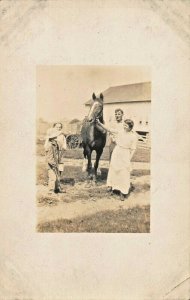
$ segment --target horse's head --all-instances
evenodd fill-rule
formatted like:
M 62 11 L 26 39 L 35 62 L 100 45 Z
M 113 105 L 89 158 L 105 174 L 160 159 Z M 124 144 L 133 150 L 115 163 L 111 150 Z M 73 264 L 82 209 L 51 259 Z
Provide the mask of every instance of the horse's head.
M 93 94 L 92 96 L 93 102 L 90 109 L 87 119 L 90 123 L 91 122 L 95 121 L 96 118 L 98 118 L 102 117 L 103 111 L 103 94 L 101 93 L 98 99 L 94 93 Z

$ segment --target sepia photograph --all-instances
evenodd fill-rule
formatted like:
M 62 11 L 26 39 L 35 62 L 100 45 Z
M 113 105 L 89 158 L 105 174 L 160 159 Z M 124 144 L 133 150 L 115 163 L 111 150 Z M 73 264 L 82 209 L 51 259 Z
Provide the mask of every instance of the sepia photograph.
M 190 229 L 190 170 L 189 166 L 190 124 L 190 80 L 190 1 L 184 0 L 108 0 L 55 0 L 11 0 L 0 0 L 1 16 L 1 86 L 0 90 L 1 106 L 1 177 L 0 300 L 121 300 L 190 300 L 190 286 L 189 257 L 190 251 L 189 233 Z
M 37 213 L 37 232 L 63 232 L 142 233 L 150 233 L 150 186 L 151 166 L 150 162 L 151 148 L 151 75 L 150 68 L 145 66 L 37 66 L 36 72 L 37 80 L 36 153 L 36 177 L 37 193 L 36 197 Z

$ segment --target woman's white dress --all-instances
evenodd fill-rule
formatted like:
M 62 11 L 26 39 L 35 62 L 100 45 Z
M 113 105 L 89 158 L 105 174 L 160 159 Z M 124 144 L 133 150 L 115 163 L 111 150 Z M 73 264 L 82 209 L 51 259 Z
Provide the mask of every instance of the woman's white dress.
M 136 133 L 132 132 L 133 131 L 128 132 L 123 129 L 117 133 L 115 138 L 116 142 L 116 145 L 113 151 L 110 164 L 107 180 L 107 186 L 113 187 L 112 188 L 112 190 L 118 190 L 122 192 L 124 194 L 128 194 L 130 186 L 130 167 L 131 151 L 136 149 L 137 139 L 137 137 Z

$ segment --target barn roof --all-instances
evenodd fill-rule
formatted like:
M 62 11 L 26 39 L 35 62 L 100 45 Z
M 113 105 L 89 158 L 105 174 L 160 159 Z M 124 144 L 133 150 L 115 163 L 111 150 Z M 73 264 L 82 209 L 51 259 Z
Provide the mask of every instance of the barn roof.
M 107 104 L 115 103 L 136 102 L 151 101 L 151 82 L 140 82 L 142 83 L 138 83 L 123 85 L 110 87 L 103 92 L 104 99 L 104 103 Z M 92 103 L 92 99 L 91 99 L 85 103 L 85 105 L 89 105 Z

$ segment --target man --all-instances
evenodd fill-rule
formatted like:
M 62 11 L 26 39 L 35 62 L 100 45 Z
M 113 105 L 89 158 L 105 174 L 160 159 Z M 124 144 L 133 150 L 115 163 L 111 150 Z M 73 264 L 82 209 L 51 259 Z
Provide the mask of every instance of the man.
M 119 130 L 123 128 L 123 117 L 124 113 L 122 109 L 119 108 L 115 110 L 115 120 L 112 122 L 111 123 L 110 127 L 119 131 Z M 108 141 L 109 147 L 109 158 L 111 161 L 111 156 L 116 144 L 115 141 L 115 140 L 114 136 L 110 134 L 109 137 L 109 143 Z
M 66 192 L 61 189 L 60 182 L 60 174 L 61 176 L 60 169 L 60 164 L 62 164 L 63 151 L 66 150 L 63 148 L 62 137 L 64 141 L 64 137 L 63 134 L 59 132 L 61 131 L 54 130 L 49 133 L 48 139 L 45 150 L 46 150 L 46 158 L 48 166 L 48 182 L 49 192 L 50 194 L 54 192 L 55 193 Z

